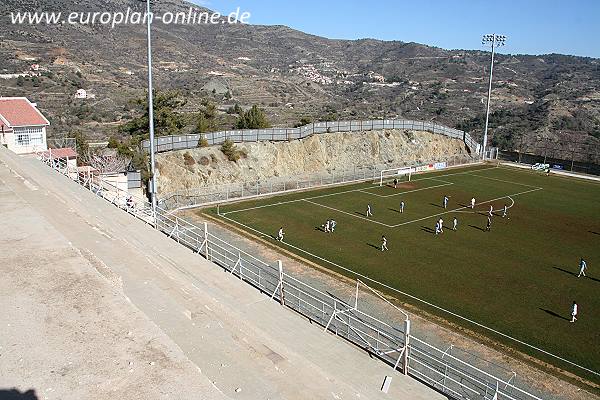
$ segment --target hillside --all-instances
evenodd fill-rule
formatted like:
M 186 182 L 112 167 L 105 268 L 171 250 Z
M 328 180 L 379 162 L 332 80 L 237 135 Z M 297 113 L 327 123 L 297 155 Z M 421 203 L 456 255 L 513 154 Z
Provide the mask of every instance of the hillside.
M 329 173 L 339 174 L 364 167 L 378 166 L 382 168 L 396 167 L 401 165 L 445 160 L 448 155 L 466 156 L 467 152 L 462 141 L 437 134 L 420 131 L 398 130 L 326 133 L 288 142 L 261 142 L 245 143 L 239 146 L 245 155 L 237 162 L 229 161 L 217 146 L 161 153 L 157 157 L 159 191 L 162 195 L 210 186 L 244 182 L 255 182 L 270 183 L 278 180 L 294 182 L 294 178 L 302 180 Z
M 155 23 L 154 28 L 154 67 L 156 87 L 162 90 L 177 89 L 187 101 L 180 111 L 187 114 L 196 112 L 202 99 L 212 98 L 223 111 L 237 102 L 244 108 L 256 104 L 265 109 L 273 125 L 292 126 L 305 116 L 314 120 L 397 117 L 432 121 L 472 132 L 477 138 L 482 131 L 490 53 L 479 51 L 445 50 L 414 43 L 371 40 L 332 40 L 310 35 L 282 26 L 236 25 L 166 25 Z M 124 25 L 113 28 L 101 26 L 39 25 L 10 25 L 9 12 L 15 10 L 122 11 L 129 7 L 141 11 L 143 3 L 131 0 L 79 1 L 76 6 L 66 0 L 4 0 L 0 5 L 1 24 L 10 28 L 0 32 L 0 74 L 17 74 L 29 71 L 31 63 L 40 63 L 40 77 L 2 79 L 1 95 L 27 95 L 49 115 L 53 123 L 52 134 L 59 137 L 77 129 L 98 140 L 116 134 L 120 125 L 137 114 L 130 101 L 144 96 L 146 73 L 145 26 Z M 497 55 L 491 124 L 492 141 L 502 147 L 541 151 L 540 146 L 556 147 L 565 154 L 578 153 L 578 157 L 598 161 L 597 149 L 600 142 L 600 60 L 596 59 L 552 54 L 540 56 L 518 55 Z M 178 0 L 158 1 L 156 11 L 187 11 L 190 5 Z M 95 99 L 77 100 L 72 96 L 81 87 L 96 95 Z M 222 127 L 232 126 L 233 118 L 223 113 Z

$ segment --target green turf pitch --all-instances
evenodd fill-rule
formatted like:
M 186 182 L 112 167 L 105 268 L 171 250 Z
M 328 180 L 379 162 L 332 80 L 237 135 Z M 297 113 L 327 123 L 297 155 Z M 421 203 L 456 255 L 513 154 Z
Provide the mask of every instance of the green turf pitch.
M 296 193 L 220 206 L 221 217 L 255 234 L 273 237 L 281 226 L 285 232 L 285 242 L 279 245 L 325 267 L 355 278 L 360 274 L 390 287 L 384 288 L 371 282 L 366 282 L 399 298 L 492 337 L 511 346 L 597 382 L 600 378 L 503 337 L 399 294 L 397 289 L 595 371 L 600 370 L 600 183 L 541 174 L 532 171 L 482 166 L 413 175 L 411 182 L 402 182 L 396 190 L 391 185 L 380 187 L 371 182 Z M 577 278 L 579 260 L 582 255 L 588 262 L 588 278 Z M 574 299 L 579 303 L 579 321 L 570 324 L 570 308 Z M 337 225 L 334 233 L 325 233 L 320 229 L 327 219 L 336 219 Z M 436 236 L 433 232 L 438 218 L 444 219 L 444 233 Z M 490 204 L 495 209 L 490 232 L 485 231 Z M 389 252 L 380 251 L 381 235 L 387 236 Z M 459 220 L 457 232 L 451 230 L 453 216 Z M 500 216 L 505 203 L 509 207 L 507 219 Z M 444 195 L 449 196 L 448 209 L 441 207 Z M 478 204 L 473 211 L 468 207 L 473 196 Z M 367 204 L 371 205 L 373 217 L 366 217 Z M 405 201 L 404 213 L 399 213 L 400 201 Z

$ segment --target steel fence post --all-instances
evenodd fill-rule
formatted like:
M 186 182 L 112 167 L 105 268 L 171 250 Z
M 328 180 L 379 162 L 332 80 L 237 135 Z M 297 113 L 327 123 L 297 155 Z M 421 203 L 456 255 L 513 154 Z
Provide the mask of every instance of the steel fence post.
M 409 369 L 409 358 L 408 354 L 409 350 L 410 334 L 410 320 L 406 318 L 404 326 L 405 332 L 405 345 L 403 361 L 403 371 L 404 375 L 408 375 Z
M 278 267 L 279 273 L 280 285 L 280 301 L 282 306 L 284 306 L 284 279 L 282 262 L 281 260 L 277 260 Z
M 210 261 L 211 261 L 210 257 L 209 248 L 209 240 L 208 226 L 207 222 L 204 222 L 204 239 L 205 247 L 206 259 Z

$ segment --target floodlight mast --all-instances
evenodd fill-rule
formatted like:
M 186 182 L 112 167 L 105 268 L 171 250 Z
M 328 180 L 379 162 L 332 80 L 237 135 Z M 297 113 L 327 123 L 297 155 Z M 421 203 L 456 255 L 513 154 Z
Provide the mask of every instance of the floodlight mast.
M 491 98 L 493 72 L 495 49 L 497 47 L 505 45 L 506 36 L 502 35 L 498 35 L 494 33 L 494 34 L 483 35 L 482 40 L 482 45 L 487 45 L 491 46 L 491 56 L 490 75 L 489 80 L 488 95 L 486 109 L 486 115 L 484 135 L 483 139 L 482 148 L 482 159 L 485 159 L 487 145 L 489 114 Z
M 150 155 L 151 184 L 150 188 L 152 211 L 155 219 L 156 217 L 156 209 L 157 205 L 156 192 L 155 155 L 154 127 L 153 108 L 153 94 L 152 71 L 152 59 L 151 36 L 151 30 L 152 16 L 150 6 L 151 0 L 146 0 L 147 36 L 147 51 L 148 73 L 148 105 L 149 127 Z

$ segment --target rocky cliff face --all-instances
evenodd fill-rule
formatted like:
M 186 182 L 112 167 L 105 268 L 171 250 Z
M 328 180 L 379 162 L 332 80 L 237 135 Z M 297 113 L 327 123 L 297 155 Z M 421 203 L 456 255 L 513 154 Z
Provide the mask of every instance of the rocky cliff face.
M 466 154 L 466 149 L 462 141 L 427 132 L 399 130 L 335 133 L 315 135 L 304 139 L 287 142 L 258 142 L 237 144 L 238 149 L 246 151 L 247 155 L 234 162 L 228 160 L 218 146 L 163 153 L 157 156 L 159 193 L 166 193 L 200 187 L 234 182 L 264 180 L 275 177 L 294 176 L 351 169 L 357 166 L 370 166 L 399 165 L 405 162 L 431 162 L 455 154 Z

